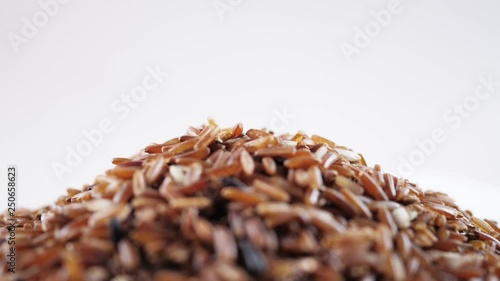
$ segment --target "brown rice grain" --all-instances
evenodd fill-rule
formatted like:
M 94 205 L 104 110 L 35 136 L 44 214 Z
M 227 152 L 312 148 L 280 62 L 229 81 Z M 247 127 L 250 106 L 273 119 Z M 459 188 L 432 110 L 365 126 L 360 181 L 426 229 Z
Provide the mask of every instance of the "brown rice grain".
M 17 280 L 146 281 L 235 281 L 310 280 L 333 281 L 360 280 L 478 280 L 497 281 L 500 274 L 500 229 L 496 221 L 478 218 L 470 211 L 461 209 L 451 197 L 441 192 L 425 191 L 410 181 L 384 172 L 380 165 L 368 166 L 363 156 L 326 138 L 301 132 L 279 135 L 266 129 L 250 129 L 244 132 L 242 123 L 222 129 L 210 118 L 207 124 L 188 128 L 187 133 L 162 143 L 151 144 L 133 156 L 114 158 L 112 162 L 115 166 L 79 189 L 69 188 L 51 205 L 32 210 L 16 209 L 16 226 Z M 5 260 L 10 250 L 11 218 L 6 211 L 0 214 L 0 248 Z M 8 265 L 0 268 L 0 276 L 8 276 Z

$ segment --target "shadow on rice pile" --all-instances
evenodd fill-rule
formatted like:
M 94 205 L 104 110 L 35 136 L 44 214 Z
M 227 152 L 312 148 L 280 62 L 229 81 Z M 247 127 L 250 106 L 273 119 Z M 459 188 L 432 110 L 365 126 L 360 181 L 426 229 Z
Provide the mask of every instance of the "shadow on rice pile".
M 423 191 L 413 183 L 382 171 L 379 165 L 369 167 L 362 156 L 321 136 L 301 133 L 278 136 L 265 130 L 250 129 L 245 132 L 241 124 L 222 130 L 213 120 L 199 127 L 190 127 L 185 135 L 157 144 L 150 145 L 131 158 L 113 158 L 114 167 L 80 190 L 70 189 L 52 205 L 38 210 L 21 210 L 17 212 L 16 246 L 17 256 L 16 274 L 7 272 L 8 230 L 7 214 L 1 215 L 1 244 L 3 252 L 2 280 L 100 280 L 209 281 L 278 280 L 283 281 L 330 280 L 500 280 L 500 229 L 496 222 L 475 217 L 470 211 L 462 211 L 447 194 Z

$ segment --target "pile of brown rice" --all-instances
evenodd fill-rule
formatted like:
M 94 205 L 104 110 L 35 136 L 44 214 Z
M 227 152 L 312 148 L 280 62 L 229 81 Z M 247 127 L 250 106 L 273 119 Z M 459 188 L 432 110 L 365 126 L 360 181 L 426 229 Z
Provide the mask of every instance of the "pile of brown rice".
M 470 211 L 462 211 L 447 194 L 423 191 L 410 181 L 383 172 L 379 166 L 368 167 L 362 156 L 321 136 L 301 133 L 278 136 L 265 130 L 249 129 L 245 133 L 241 124 L 222 130 L 212 119 L 207 125 L 189 128 L 186 134 L 163 143 L 150 145 L 132 158 L 113 158 L 114 168 L 97 177 L 92 185 L 84 186 L 82 190 L 70 189 L 53 205 L 35 211 L 25 210 L 17 212 L 16 248 L 17 256 L 16 275 L 7 272 L 6 257 L 9 250 L 6 213 L 0 216 L 2 256 L 1 280 L 100 280 L 210 281 L 277 280 L 281 281 L 392 280 L 500 280 L 500 228 L 496 222 L 475 217 Z

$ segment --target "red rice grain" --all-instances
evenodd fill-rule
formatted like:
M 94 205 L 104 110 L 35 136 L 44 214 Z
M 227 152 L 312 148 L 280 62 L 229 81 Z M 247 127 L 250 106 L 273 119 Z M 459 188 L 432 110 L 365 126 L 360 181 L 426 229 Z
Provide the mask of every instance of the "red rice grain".
M 186 134 L 159 144 L 151 144 L 135 156 L 114 158 L 112 162 L 115 167 L 96 177 L 93 183 L 80 189 L 70 188 L 51 205 L 35 210 L 17 210 L 16 247 L 17 263 L 15 276 L 7 272 L 8 236 L 9 217 L 6 212 L 0 214 L 1 280 L 154 281 L 248 281 L 265 280 L 294 281 L 317 280 L 321 281 L 376 280 L 477 280 L 498 281 L 500 277 L 500 228 L 495 221 L 476 217 L 469 211 L 464 211 L 445 193 L 424 191 L 408 180 L 383 172 L 381 165 L 368 167 L 363 156 L 324 137 L 301 132 L 279 136 L 264 129 L 248 129 L 245 134 L 241 123 L 222 129 L 210 118 L 208 124 L 189 128 Z

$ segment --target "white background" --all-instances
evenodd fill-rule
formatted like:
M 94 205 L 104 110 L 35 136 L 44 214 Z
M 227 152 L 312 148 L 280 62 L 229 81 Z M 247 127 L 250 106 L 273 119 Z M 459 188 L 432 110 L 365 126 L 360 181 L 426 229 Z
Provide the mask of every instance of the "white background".
M 110 160 L 117 156 L 129 156 L 151 142 L 160 142 L 182 134 L 189 125 L 200 125 L 211 115 L 223 126 L 231 126 L 240 121 L 247 127 L 267 127 L 277 119 L 278 131 L 317 133 L 363 153 L 370 165 L 378 163 L 390 172 L 397 173 L 401 155 L 406 158 L 418 148 L 414 142 L 430 137 L 434 129 L 441 128 L 447 136 L 410 176 L 424 188 L 448 192 L 464 208 L 472 210 L 481 217 L 500 219 L 499 146 L 500 86 L 455 128 L 442 117 L 447 110 L 473 95 L 481 77 L 491 76 L 494 81 L 500 81 L 500 1 L 420 1 L 400 0 L 401 13 L 392 14 L 390 23 L 371 38 L 371 43 L 347 60 L 340 47 L 343 42 L 355 46 L 356 28 L 363 29 L 374 20 L 372 13 L 387 9 L 389 1 L 229 1 L 233 6 L 220 17 L 213 5 L 228 1 L 71 1 L 63 6 L 26 42 L 13 47 L 8 34 L 22 35 L 24 17 L 33 22 L 33 15 L 43 10 L 36 1 L 1 1 L 0 5 L 0 168 L 15 163 L 19 169 L 19 205 L 32 208 L 51 203 L 69 187 L 79 188 L 112 166 Z M 52 167 L 54 162 L 65 164 L 66 146 L 74 148 L 85 138 L 81 131 L 95 129 L 104 118 L 110 118 L 114 127 L 81 163 L 59 181 Z M 111 108 L 112 104 L 141 84 L 148 66 L 157 66 L 172 74 L 122 120 Z M 295 116 L 286 123 L 276 118 L 276 113 L 284 110 Z M 6 209 L 6 192 L 0 192 L 0 208 Z

